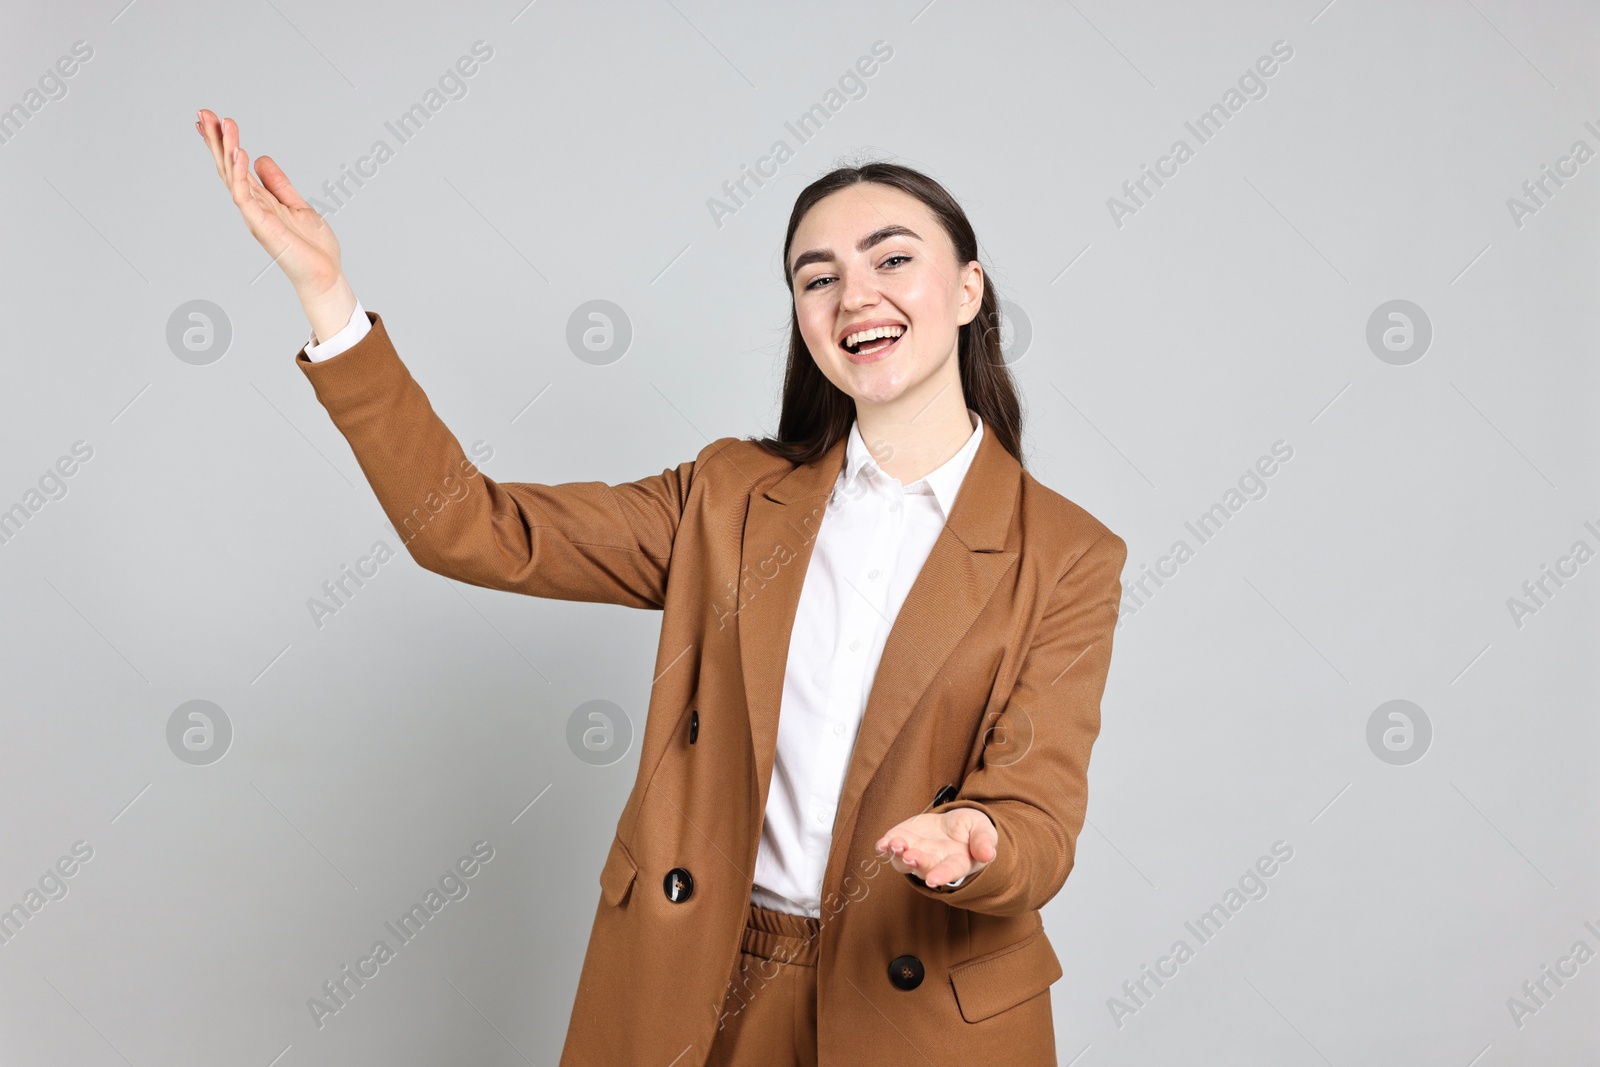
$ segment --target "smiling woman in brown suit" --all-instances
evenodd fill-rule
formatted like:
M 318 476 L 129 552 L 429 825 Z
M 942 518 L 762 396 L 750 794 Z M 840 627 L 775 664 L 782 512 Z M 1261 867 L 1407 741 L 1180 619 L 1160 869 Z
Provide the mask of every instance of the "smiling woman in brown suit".
M 833 171 L 801 192 L 783 247 L 794 310 L 781 418 L 775 439 L 718 438 L 692 460 L 632 483 L 497 483 L 475 469 L 396 354 L 380 316 L 362 311 L 342 273 L 334 234 L 267 156 L 251 172 L 234 123 L 202 110 L 197 125 L 250 230 L 293 282 L 314 332 L 295 360 L 348 442 L 390 520 L 420 566 L 470 584 L 539 596 L 662 609 L 664 617 L 637 778 L 599 877 L 601 893 L 561 1061 L 567 1067 L 901 1063 L 1056 1063 L 1049 987 L 1063 973 L 1038 914 L 1068 878 L 1086 809 L 1087 769 L 1111 652 L 1126 544 L 1086 511 L 1038 482 L 1021 466 L 1019 403 L 1000 353 L 998 304 L 964 212 L 932 178 L 888 163 Z

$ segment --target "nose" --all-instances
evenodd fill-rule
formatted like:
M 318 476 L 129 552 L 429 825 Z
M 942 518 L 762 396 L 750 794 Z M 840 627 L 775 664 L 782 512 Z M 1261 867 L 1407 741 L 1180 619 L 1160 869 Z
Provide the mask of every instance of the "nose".
M 842 310 L 851 311 L 874 305 L 878 298 L 878 290 L 872 272 L 851 268 L 842 269 L 839 285 L 842 291 L 840 297 Z

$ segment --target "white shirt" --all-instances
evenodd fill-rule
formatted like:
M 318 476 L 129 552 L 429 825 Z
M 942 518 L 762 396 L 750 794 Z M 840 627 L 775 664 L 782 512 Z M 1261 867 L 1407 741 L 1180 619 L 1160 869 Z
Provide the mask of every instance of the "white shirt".
M 884 472 L 872 456 L 855 422 L 850 429 L 844 462 L 823 517 L 802 586 L 787 656 L 773 770 L 758 850 L 751 900 L 774 910 L 820 917 L 822 884 L 832 843 L 833 824 L 855 740 L 885 643 L 904 600 L 937 540 L 982 438 L 983 424 L 977 413 L 968 408 L 974 430 L 958 452 L 938 468 L 908 486 Z M 307 343 L 306 356 L 316 362 L 344 352 L 366 335 L 371 325 L 359 302 L 349 324 L 322 344 Z
M 306 356 L 313 362 L 321 361 L 332 357 L 352 347 L 369 332 L 371 324 L 358 299 L 355 308 L 347 325 L 326 341 L 320 344 L 316 342 L 315 330 L 310 331 L 310 338 L 305 348 Z
M 982 437 L 982 420 L 969 409 L 974 429 L 962 448 L 944 464 L 908 487 L 884 472 L 869 452 L 856 423 L 851 425 L 843 467 L 823 517 L 803 583 L 787 655 L 773 771 L 754 876 L 753 902 L 772 909 L 820 917 L 822 883 L 832 840 L 833 824 L 855 740 L 880 659 L 893 622 L 942 529 Z M 872 828 L 875 837 L 891 827 Z

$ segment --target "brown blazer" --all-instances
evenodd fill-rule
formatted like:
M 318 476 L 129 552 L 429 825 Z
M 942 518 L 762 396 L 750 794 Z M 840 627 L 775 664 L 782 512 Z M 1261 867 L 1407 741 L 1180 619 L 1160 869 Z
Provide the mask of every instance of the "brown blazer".
M 398 357 L 377 314 L 357 346 L 324 362 L 295 359 L 350 446 L 390 520 L 419 566 L 469 584 L 544 597 L 661 609 L 664 615 L 637 777 L 598 880 L 601 892 L 560 1063 L 565 1067 L 686 1067 L 703 1063 L 731 992 L 773 762 L 789 635 L 811 549 L 845 453 L 842 439 L 821 461 L 796 466 L 736 437 L 716 439 L 690 461 L 633 483 L 499 484 L 476 470 Z M 818 971 L 819 1063 L 1055 1064 L 1049 986 L 1063 973 L 1038 914 L 1068 878 L 1086 808 L 1086 774 L 1111 654 L 1126 543 L 1082 508 L 1036 481 L 986 432 L 945 525 L 905 601 L 884 647 L 836 813 L 824 885 Z M 955 890 L 931 889 L 876 857 L 874 842 L 908 816 L 964 806 L 981 809 L 999 829 L 998 858 Z M 906 955 L 921 961 L 924 979 L 912 990 L 890 981 L 889 962 Z M 691 872 L 693 894 L 674 904 L 663 882 L 676 867 Z M 955 797 L 931 804 L 947 784 Z

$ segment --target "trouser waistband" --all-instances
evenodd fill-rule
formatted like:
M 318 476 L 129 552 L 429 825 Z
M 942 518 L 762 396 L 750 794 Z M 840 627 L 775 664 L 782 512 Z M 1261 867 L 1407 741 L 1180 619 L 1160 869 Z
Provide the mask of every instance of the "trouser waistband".
M 820 918 L 773 910 L 751 902 L 741 943 L 742 950 L 758 957 L 813 968 L 817 962 L 820 946 Z

